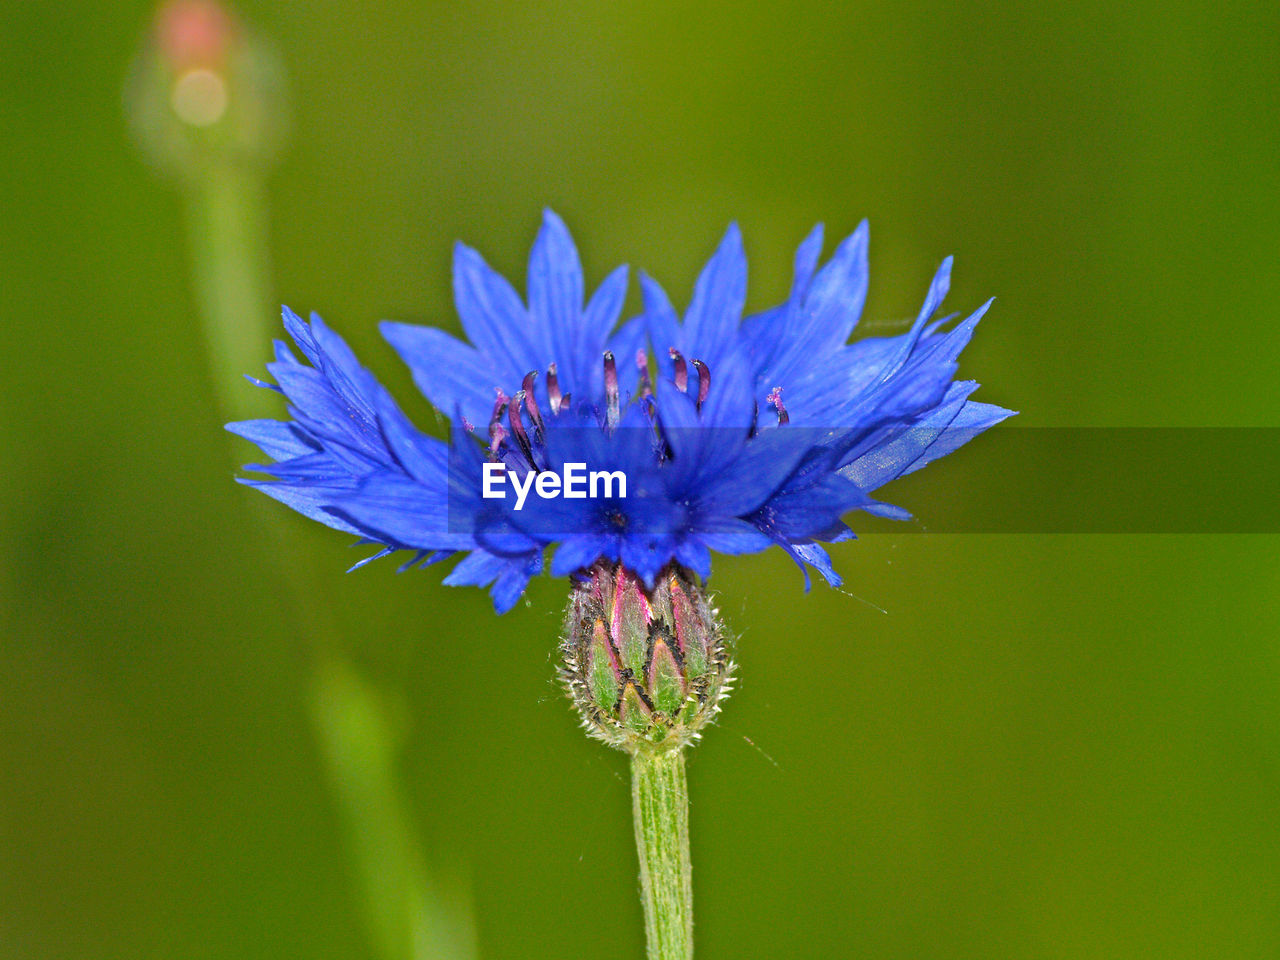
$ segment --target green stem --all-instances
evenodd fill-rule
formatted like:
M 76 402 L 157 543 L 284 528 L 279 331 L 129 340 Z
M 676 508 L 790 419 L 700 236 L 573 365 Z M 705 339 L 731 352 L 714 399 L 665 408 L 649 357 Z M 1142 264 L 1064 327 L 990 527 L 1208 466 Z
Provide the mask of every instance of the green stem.
M 264 186 L 257 171 L 228 161 L 211 161 L 187 185 L 188 226 L 196 293 L 220 404 L 225 415 L 238 418 L 260 415 L 271 406 L 263 391 L 245 388 L 244 374 L 256 374 L 263 365 L 264 352 L 277 325 L 272 320 Z
M 693 954 L 691 869 L 688 829 L 688 796 L 683 753 L 679 749 L 660 753 L 635 752 L 632 756 L 632 790 L 636 840 L 639 856 L 649 960 L 690 960 Z

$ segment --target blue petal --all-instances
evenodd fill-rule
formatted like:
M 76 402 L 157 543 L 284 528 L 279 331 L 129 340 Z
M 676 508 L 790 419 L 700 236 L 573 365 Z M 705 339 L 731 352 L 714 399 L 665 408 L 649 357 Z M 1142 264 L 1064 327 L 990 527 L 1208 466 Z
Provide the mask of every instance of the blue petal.
M 287 306 L 282 306 L 282 312 L 283 324 L 287 332 L 303 353 L 309 363 L 318 368 L 322 367 L 322 361 L 310 331 L 305 322 Z M 278 351 L 281 346 L 277 340 Z M 286 347 L 283 352 L 288 353 Z
M 677 315 L 665 291 L 658 282 L 642 272 L 640 276 L 644 308 L 643 317 L 657 358 L 659 370 L 666 376 L 670 376 L 671 363 L 668 352 L 672 348 L 676 348 L 680 340 L 680 328 Z
M 478 586 L 487 586 L 496 578 L 508 561 L 482 550 L 476 550 L 465 556 L 443 579 L 444 585 L 455 586 L 467 585 Z
M 942 363 L 955 361 L 972 336 L 977 324 L 986 313 L 994 302 L 993 298 L 988 300 L 972 314 L 946 334 L 935 337 L 935 342 L 921 350 L 923 360 Z
M 922 453 L 903 470 L 901 476 L 911 473 L 952 452 L 985 430 L 1016 414 L 1012 411 L 993 405 L 971 401 L 966 403 L 953 421 Z
M 745 554 L 761 551 L 773 545 L 774 541 L 769 537 L 743 520 L 732 517 L 704 519 L 699 522 L 698 534 L 703 543 L 712 550 L 726 554 Z
M 328 512 L 327 507 L 335 498 L 348 494 L 350 490 L 340 485 L 294 484 L 282 481 L 263 481 L 241 478 L 237 478 L 237 482 L 255 488 L 307 517 L 339 530 L 361 536 L 363 531 L 341 518 L 335 517 Z
M 798 544 L 793 546 L 788 550 L 798 562 L 802 561 L 817 569 L 831 587 L 840 587 L 844 581 L 835 570 L 827 553 L 822 547 L 816 544 Z M 809 588 L 809 576 L 805 570 L 806 592 Z
M 917 423 L 892 431 L 883 443 L 861 454 L 854 460 L 841 468 L 839 472 L 865 491 L 872 491 L 893 479 L 910 472 L 956 449 L 981 432 L 1013 414 L 999 407 L 968 402 L 967 397 L 977 388 L 977 383 L 962 381 L 950 385 L 945 400 L 932 412 Z
M 949 290 L 951 272 L 953 264 L 953 257 L 947 256 L 942 262 L 932 281 L 919 315 L 920 319 L 927 319 L 932 317 L 944 299 Z
M 695 573 L 704 580 L 710 576 L 711 568 L 711 557 L 707 546 L 701 542 L 690 539 L 686 539 L 681 541 L 677 547 L 675 556 L 677 561 L 682 565 Z
M 509 560 L 497 578 L 490 592 L 495 612 L 500 615 L 510 610 L 522 595 L 530 579 L 541 572 L 543 561 L 541 555 L 538 554 L 527 560 Z
M 379 327 L 383 335 L 410 369 L 415 385 L 440 411 L 452 411 L 458 408 L 473 425 L 481 427 L 488 422 L 492 410 L 496 387 L 511 392 L 513 384 L 509 379 L 503 384 L 500 372 L 474 349 L 437 328 L 384 321 Z
M 387 449 L 393 463 L 415 480 L 426 485 L 443 485 L 448 474 L 448 448 L 443 441 L 420 432 L 414 427 L 388 396 L 379 405 L 378 420 Z
M 846 342 L 859 320 L 866 296 L 868 280 L 867 248 L 868 244 L 868 226 L 864 220 L 857 230 L 842 242 L 832 259 L 821 269 L 808 287 L 801 309 L 793 311 L 794 319 L 776 359 L 770 363 L 765 377 L 776 384 L 789 384 L 790 380 L 820 357 L 828 354 Z
M 746 318 L 740 328 L 743 338 L 751 345 L 751 352 L 762 370 L 773 368 L 775 358 L 794 317 L 802 306 L 823 247 L 824 233 L 823 224 L 817 224 L 802 243 L 795 254 L 793 280 L 789 299 L 782 304 Z
M 556 362 L 562 373 L 566 390 L 581 392 L 580 376 L 586 364 L 580 362 L 578 337 L 582 324 L 584 282 L 577 250 L 563 221 L 547 209 L 530 257 L 528 278 L 529 308 L 535 323 L 539 326 L 543 343 L 551 349 L 547 360 Z M 599 356 L 592 360 L 599 363 Z
M 746 296 L 747 264 L 737 223 L 731 224 L 715 253 L 702 271 L 696 283 L 692 301 L 686 315 L 681 345 L 691 360 L 696 357 L 713 363 L 732 342 L 741 319 Z
M 453 268 L 453 285 L 455 305 L 465 331 L 488 367 L 490 376 L 517 383 L 526 372 L 546 362 L 537 346 L 541 337 L 519 297 L 509 283 L 486 263 L 479 253 L 463 244 L 455 244 Z
M 698 499 L 699 508 L 720 515 L 743 516 L 753 512 L 787 481 L 809 449 L 809 439 L 797 432 L 777 429 L 763 433 L 741 447 L 741 452 L 728 468 L 711 477 Z
M 274 459 L 287 459 L 312 453 L 316 449 L 302 437 L 296 426 L 288 422 L 264 419 L 227 423 L 224 428 L 230 432 L 251 441 L 268 456 Z
M 878 372 L 877 383 L 884 383 L 901 369 L 915 349 L 926 326 L 948 292 L 953 258 L 949 256 L 944 259 L 935 276 L 918 317 L 909 332 L 898 340 L 898 349 Z
M 386 472 L 372 475 L 364 480 L 356 490 L 329 500 L 330 509 L 362 532 L 373 536 L 381 542 L 423 550 L 457 550 L 472 547 L 475 541 L 461 524 L 451 521 L 447 497 L 442 479 L 438 487 L 432 488 L 397 474 Z
M 820 257 L 824 241 L 824 226 L 820 223 L 815 226 L 798 247 L 794 260 L 794 271 L 791 298 L 792 302 L 801 302 L 805 297 Z M 865 231 L 866 220 L 858 229 Z
M 396 549 L 392 547 L 385 547 L 376 553 L 358 561 L 347 570 L 348 573 L 354 572 L 375 561 L 395 553 Z
M 626 266 L 620 266 L 610 273 L 597 289 L 588 302 L 584 315 L 584 330 L 602 342 L 616 325 L 626 294 L 629 270 Z
M 590 567 L 603 555 L 608 548 L 607 538 L 593 534 L 582 534 L 567 538 L 560 544 L 552 558 L 551 573 L 555 576 L 565 576 Z

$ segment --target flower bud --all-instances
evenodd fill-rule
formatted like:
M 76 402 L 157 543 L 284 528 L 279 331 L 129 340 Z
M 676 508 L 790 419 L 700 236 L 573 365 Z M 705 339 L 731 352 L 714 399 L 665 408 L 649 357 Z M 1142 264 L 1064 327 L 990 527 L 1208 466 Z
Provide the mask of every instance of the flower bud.
M 589 734 L 625 751 L 677 749 L 697 739 L 730 689 L 732 665 L 727 655 L 723 630 L 699 583 L 682 568 L 671 566 L 660 574 L 652 590 L 622 565 L 597 564 L 586 579 L 575 582 L 566 617 L 562 674 Z
M 200 176 L 212 164 L 229 164 L 264 171 L 277 155 L 287 127 L 283 71 L 274 47 L 249 30 L 216 0 L 169 0 L 158 8 L 154 23 L 134 63 L 125 94 L 129 118 L 142 147 L 159 167 L 182 178 Z

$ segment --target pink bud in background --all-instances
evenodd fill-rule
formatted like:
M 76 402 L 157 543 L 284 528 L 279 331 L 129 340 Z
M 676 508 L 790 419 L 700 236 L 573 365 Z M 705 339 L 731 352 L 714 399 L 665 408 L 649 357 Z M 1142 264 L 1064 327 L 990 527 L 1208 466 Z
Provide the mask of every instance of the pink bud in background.
M 213 0 L 172 0 L 157 11 L 155 23 L 155 36 L 161 57 L 178 70 L 196 67 L 224 67 L 228 53 L 241 31 L 231 13 Z
M 277 154 L 287 128 L 283 72 L 274 50 L 224 6 L 212 0 L 170 0 L 158 8 L 134 64 L 126 92 L 126 104 L 133 129 L 146 152 L 160 168 L 186 179 L 203 176 L 213 166 L 229 164 L 264 171 Z

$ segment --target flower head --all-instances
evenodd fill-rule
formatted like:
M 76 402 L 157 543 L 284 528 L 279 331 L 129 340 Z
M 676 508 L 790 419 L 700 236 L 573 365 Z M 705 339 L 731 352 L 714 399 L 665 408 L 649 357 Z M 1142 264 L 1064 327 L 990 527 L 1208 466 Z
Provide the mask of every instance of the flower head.
M 472 249 L 459 244 L 454 255 L 454 298 L 469 344 L 435 328 L 388 322 L 382 330 L 430 401 L 453 422 L 449 443 L 419 432 L 337 336 L 314 314 L 309 325 L 285 309 L 285 327 L 303 358 L 281 342 L 269 370 L 288 402 L 291 420 L 237 422 L 228 428 L 258 444 L 273 462 L 252 468 L 274 479 L 245 481 L 312 518 L 382 546 L 378 555 L 414 550 L 406 566 L 465 554 L 444 582 L 489 586 L 498 612 L 511 608 L 552 547 L 551 573 L 582 577 L 600 561 L 630 569 L 651 591 L 671 565 L 708 577 L 711 552 L 747 553 L 778 546 L 834 584 L 841 582 L 821 544 L 853 537 L 842 518 L 854 509 L 905 520 L 908 513 L 870 498 L 878 487 L 949 452 L 1011 412 L 968 399 L 978 384 L 955 380 L 956 359 L 990 302 L 946 331 L 934 316 L 948 289 L 951 260 L 944 261 L 910 330 L 897 336 L 848 341 L 859 319 L 867 287 L 867 228 L 863 223 L 819 269 L 823 235 L 819 227 L 799 246 L 790 296 L 776 307 L 744 318 L 746 262 L 738 229 L 732 226 L 697 281 L 689 309 L 680 317 L 657 282 L 642 276 L 643 314 L 618 325 L 628 277 L 619 267 L 588 298 L 576 249 L 563 223 L 548 211 L 531 254 L 525 300 Z M 625 480 L 593 495 L 570 493 L 574 466 Z M 486 497 L 496 472 L 534 498 Z

